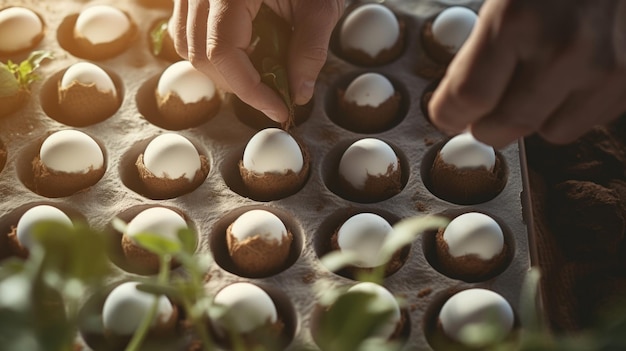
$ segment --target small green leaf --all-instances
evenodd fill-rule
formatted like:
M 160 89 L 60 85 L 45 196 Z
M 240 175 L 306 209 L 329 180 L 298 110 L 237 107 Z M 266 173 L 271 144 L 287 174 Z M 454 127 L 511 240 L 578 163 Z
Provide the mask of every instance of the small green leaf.
M 133 237 L 139 246 L 140 246 L 151 252 L 160 256 L 173 255 L 179 253 L 182 249 L 182 245 L 180 241 L 176 240 L 171 240 L 155 234 L 151 233 L 139 233 Z
M 192 230 L 188 228 L 184 228 L 177 232 L 178 238 L 182 246 L 182 251 L 191 255 L 193 255 L 196 249 L 197 244 L 197 240 L 196 233 Z
M 329 270 L 333 272 L 339 271 L 341 269 L 351 265 L 354 265 L 362 261 L 359 256 L 354 252 L 349 251 L 345 251 L 335 250 L 337 251 L 332 251 L 322 257 L 321 260 L 322 264 Z
M 179 288 L 170 286 L 166 286 L 158 284 L 152 283 L 139 283 L 136 288 L 141 291 L 156 295 L 163 295 L 167 296 L 172 299 L 176 300 L 180 300 L 181 294 Z
M 109 260 L 105 248 L 104 238 L 102 234 L 80 223 L 70 227 L 56 222 L 42 222 L 34 226 L 33 233 L 37 247 L 43 248 L 43 268 L 50 278 L 54 276 L 50 274 L 57 274 L 61 280 L 77 279 L 84 282 L 97 282 L 110 272 Z
M 373 335 L 381 327 L 387 322 L 393 311 L 390 305 L 386 306 L 374 306 L 373 302 L 378 299 L 374 293 L 358 291 L 349 291 L 342 295 L 332 304 L 328 310 L 323 313 L 320 322 L 319 341 L 321 349 L 331 351 L 357 350 L 362 343 Z
M 532 331 L 537 332 L 546 331 L 538 310 L 539 306 L 538 301 L 539 282 L 542 277 L 538 268 L 531 268 L 526 274 L 520 295 L 520 319 L 522 324 L 527 331 Z
M 121 233 L 125 233 L 128 225 L 126 222 L 121 219 L 117 217 L 115 217 L 111 222 L 112 228 Z
M 11 96 L 15 94 L 19 91 L 20 86 L 13 73 L 9 69 L 7 65 L 0 64 L 0 97 L 4 97 Z
M 441 216 L 429 215 L 427 216 L 416 216 L 404 219 L 396 223 L 393 227 L 393 234 L 388 236 L 387 237 L 381 249 L 381 254 L 387 262 L 394 254 L 398 250 L 413 242 L 414 240 L 425 232 L 442 228 L 447 226 L 449 222 L 448 218 Z
M 158 24 L 150 33 L 151 40 L 152 44 L 152 50 L 154 55 L 157 56 L 161 53 L 163 46 L 163 42 L 165 38 L 168 34 L 167 30 L 168 22 L 167 20 L 164 20 Z

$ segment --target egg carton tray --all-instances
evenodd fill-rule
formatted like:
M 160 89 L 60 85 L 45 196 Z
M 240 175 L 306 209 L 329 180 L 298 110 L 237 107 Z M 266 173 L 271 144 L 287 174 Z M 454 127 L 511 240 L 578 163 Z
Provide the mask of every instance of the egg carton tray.
M 138 93 L 171 63 L 154 56 L 150 50 L 149 32 L 156 21 L 169 17 L 171 10 L 165 6 L 147 6 L 151 2 L 118 0 L 100 1 L 57 1 L 17 0 L 0 3 L 0 7 L 19 5 L 33 9 L 43 18 L 46 26 L 44 40 L 34 49 L 54 52 L 54 60 L 46 61 L 38 71 L 43 79 L 31 86 L 32 95 L 26 104 L 15 113 L 0 119 L 0 138 L 8 155 L 7 163 L 0 172 L 0 223 L 4 233 L 10 224 L 15 224 L 17 212 L 35 204 L 46 203 L 81 213 L 95 229 L 106 228 L 114 217 L 139 206 L 162 205 L 181 210 L 193 224 L 199 235 L 198 252 L 211 252 L 217 261 L 210 268 L 208 286 L 215 291 L 231 282 L 247 281 L 281 290 L 288 296 L 294 316 L 293 339 L 287 349 L 316 348 L 311 332 L 312 318 L 320 293 L 315 287 L 315 281 L 323 280 L 336 287 L 354 284 L 353 280 L 329 271 L 321 262 L 318 250 L 324 238 L 352 213 L 371 212 L 379 214 L 393 222 L 403 218 L 431 214 L 448 214 L 477 211 L 491 215 L 503 226 L 514 254 L 510 263 L 503 272 L 486 281 L 470 283 L 447 277 L 429 263 L 429 242 L 426 237 L 415 240 L 411 245 L 406 262 L 397 272 L 385 278 L 384 284 L 392 293 L 405 299 L 410 328 L 406 349 L 431 350 L 424 332 L 428 311 L 452 291 L 465 287 L 478 286 L 496 291 L 506 298 L 517 312 L 523 279 L 530 266 L 529 239 L 522 208 L 523 176 L 525 169 L 522 146 L 514 144 L 498 151 L 507 166 L 508 181 L 502 192 L 490 201 L 471 205 L 457 205 L 438 198 L 426 188 L 427 164 L 446 137 L 430 124 L 423 112 L 423 95 L 437 81 L 435 76 L 426 78 L 419 72 L 425 67 L 438 67 L 423 50 L 420 33 L 426 22 L 451 3 L 425 0 L 417 1 L 392 0 L 385 2 L 405 25 L 405 47 L 400 57 L 387 64 L 373 67 L 358 66 L 341 57 L 333 44 L 317 85 L 308 118 L 291 129 L 310 153 L 310 175 L 302 189 L 293 195 L 274 201 L 256 201 L 246 196 L 236 167 L 247 141 L 260 129 L 237 117 L 234 96 L 226 95 L 217 116 L 196 128 L 175 131 L 191 140 L 209 158 L 210 172 L 202 185 L 192 192 L 172 199 L 158 200 L 147 198 L 134 190 L 124 181 L 130 150 L 149 139 L 167 131 L 150 123 L 138 108 Z M 111 73 L 121 82 L 124 99 L 118 111 L 103 122 L 80 128 L 65 125 L 50 117 L 41 106 L 43 88 L 49 79 L 75 62 L 88 60 L 73 55 L 58 43 L 58 27 L 92 3 L 109 4 L 126 11 L 137 26 L 132 44 L 117 56 L 93 62 Z M 67 197 L 49 198 L 38 194 L 25 185 L 24 175 L 30 163 L 29 155 L 46 134 L 63 129 L 78 129 L 98 139 L 104 148 L 106 173 L 98 183 L 86 190 Z M 279 215 L 295 235 L 295 244 L 301 248 L 290 267 L 279 273 L 266 278 L 249 278 L 238 275 L 221 259 L 224 255 L 215 234 L 247 208 L 267 208 Z M 404 187 L 398 194 L 386 200 L 372 203 L 353 202 L 336 194 L 331 185 L 334 170 L 341 154 L 349 144 L 364 137 L 376 137 L 389 143 L 398 154 L 402 165 Z M 354 132 L 337 124 L 333 118 L 337 87 L 346 87 L 350 79 L 363 72 L 378 72 L 389 78 L 401 95 L 401 118 L 391 127 L 381 133 L 363 134 Z M 114 265 L 120 279 L 135 276 Z M 468 1 L 461 4 L 477 11 L 480 2 Z M 15 57 L 1 57 L 2 61 L 24 59 L 27 54 Z

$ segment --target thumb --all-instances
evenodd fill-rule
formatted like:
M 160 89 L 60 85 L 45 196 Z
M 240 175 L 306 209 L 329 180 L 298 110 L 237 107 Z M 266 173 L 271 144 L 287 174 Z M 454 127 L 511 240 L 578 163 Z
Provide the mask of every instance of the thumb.
M 342 1 L 327 1 L 303 1 L 299 3 L 299 7 L 294 11 L 293 22 L 294 29 L 292 35 L 289 51 L 289 64 L 288 71 L 290 82 L 290 86 L 294 99 L 295 104 L 300 105 L 306 104 L 313 96 L 315 81 L 325 62 L 327 57 L 330 38 L 334 27 L 338 20 L 343 9 Z

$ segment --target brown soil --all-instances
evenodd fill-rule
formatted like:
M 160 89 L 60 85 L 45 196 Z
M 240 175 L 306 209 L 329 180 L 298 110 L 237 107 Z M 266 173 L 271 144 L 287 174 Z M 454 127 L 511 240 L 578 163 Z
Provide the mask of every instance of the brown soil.
M 267 276 L 275 273 L 283 268 L 288 260 L 293 240 L 293 233 L 287 232 L 287 238 L 279 242 L 275 240 L 269 241 L 259 235 L 254 236 L 240 242 L 231 233 L 232 223 L 228 228 L 226 233 L 228 249 L 230 255 L 234 263 L 243 275 L 258 277 Z
M 485 202 L 497 196 L 502 190 L 506 184 L 507 180 L 506 167 L 497 156 L 495 165 L 493 170 L 488 170 L 483 167 L 470 169 L 460 169 L 455 166 L 446 164 L 438 154 L 435 159 L 430 172 L 430 179 L 433 193 L 445 200 L 459 204 L 473 204 Z
M 343 176 L 339 175 L 339 183 L 346 197 L 353 201 L 366 203 L 378 201 L 392 197 L 401 191 L 402 187 L 402 178 L 400 160 L 398 160 L 398 167 L 396 170 L 392 170 L 392 165 L 389 165 L 388 170 L 384 175 L 376 176 L 368 175 L 365 185 L 363 189 L 357 189 L 349 182 Z
M 341 90 L 337 92 L 339 104 L 340 113 L 337 120 L 341 125 L 349 126 L 354 131 L 362 133 L 373 133 L 383 131 L 392 125 L 398 116 L 401 98 L 400 94 L 396 91 L 393 96 L 388 99 L 378 106 L 374 107 L 368 105 L 362 106 L 355 103 L 346 101 L 344 98 L 345 91 Z
M 619 304 L 623 303 L 626 295 L 626 243 L 624 239 L 626 226 L 626 115 L 607 127 L 598 127 L 572 144 L 563 146 L 551 145 L 535 136 L 527 138 L 526 143 L 532 195 L 532 214 L 534 218 L 535 256 L 543 274 L 542 287 L 545 314 L 553 328 L 558 331 L 573 331 L 596 326 L 598 319 Z
M 444 229 L 442 228 L 437 232 L 436 241 L 437 260 L 442 269 L 446 271 L 450 277 L 463 280 L 469 282 L 476 282 L 484 280 L 490 276 L 494 276 L 494 272 L 503 270 L 501 269 L 507 262 L 511 254 L 506 244 L 504 244 L 503 250 L 496 256 L 488 260 L 484 260 L 476 255 L 467 255 L 459 257 L 452 256 L 449 252 L 449 248 L 446 242 L 443 238 Z

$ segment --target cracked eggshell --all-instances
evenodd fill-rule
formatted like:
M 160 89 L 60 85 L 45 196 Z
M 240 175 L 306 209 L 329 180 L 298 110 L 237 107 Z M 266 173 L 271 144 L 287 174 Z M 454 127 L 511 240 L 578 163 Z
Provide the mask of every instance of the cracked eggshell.
M 85 86 L 89 86 L 94 85 L 100 92 L 110 94 L 117 96 L 116 86 L 110 76 L 100 67 L 92 63 L 86 62 L 79 62 L 70 66 L 65 72 L 62 77 L 60 84 L 60 89 L 69 89 L 71 85 L 75 82 Z
M 95 5 L 87 8 L 80 12 L 77 18 L 75 26 L 75 36 L 84 38 L 93 45 L 102 44 L 113 42 L 123 37 L 131 28 L 131 22 L 127 15 L 122 11 L 115 7 L 107 5 Z
M 62 130 L 49 135 L 43 142 L 40 148 L 39 156 L 42 162 L 48 169 L 59 172 L 84 174 L 92 170 L 101 169 L 104 165 L 104 155 L 102 150 L 96 141 L 88 135 L 78 130 Z
M 500 254 L 504 248 L 504 235 L 502 230 L 498 223 L 491 217 L 481 213 L 473 212 L 469 212 L 456 217 L 448 225 L 445 229 L 443 234 L 443 238 L 448 246 L 448 250 L 451 255 L 455 257 L 459 257 L 467 255 L 476 255 L 482 259 L 488 260 Z
M 471 133 L 467 132 L 458 135 L 449 140 L 440 150 L 439 154 L 443 162 L 447 164 L 452 165 L 460 169 L 471 168 L 476 168 L 483 167 L 488 170 L 492 170 L 495 166 L 496 156 L 494 148 L 475 139 Z
M 245 333 L 250 332 L 260 327 L 277 322 L 278 318 L 278 313 L 275 304 L 269 295 L 261 288 L 253 284 L 245 282 L 239 282 L 226 286 L 217 293 L 214 298 L 214 304 L 218 305 L 226 310 L 218 316 L 214 316 L 214 321 L 219 327 L 240 333 Z
M 145 167 L 157 177 L 161 178 L 176 179 L 184 177 L 190 181 L 194 179 L 196 172 L 201 169 L 201 158 L 196 148 L 188 139 L 181 135 L 174 133 L 166 133 L 158 136 L 151 141 L 147 146 L 143 155 L 143 160 Z
M 497 293 L 493 291 L 481 288 L 471 288 L 457 293 L 447 300 L 440 311 L 439 317 L 444 333 L 451 338 L 459 342 L 467 344 L 469 341 L 467 336 L 481 332 L 480 328 L 491 327 L 494 334 L 488 334 L 487 339 L 471 341 L 469 346 L 476 347 L 482 347 L 502 341 L 512 331 L 514 324 L 514 312 L 507 300 Z
M 33 46 L 43 36 L 44 25 L 38 15 L 33 11 L 27 8 L 17 6 L 13 7 L 9 7 L 0 11 L 0 52 L 15 52 L 27 49 Z
M 435 19 L 432 24 L 432 31 L 434 39 L 451 54 L 456 54 L 462 46 L 469 36 L 477 20 L 477 14 L 469 8 L 458 6 L 452 6 L 442 11 Z
M 372 213 L 360 213 L 351 217 L 342 224 L 337 233 L 337 243 L 342 252 L 355 252 L 361 260 L 354 265 L 359 267 L 368 268 L 376 267 L 385 263 L 383 258 L 380 254 L 380 248 L 387 237 L 391 232 L 392 228 L 388 221 L 376 214 Z
M 274 241 L 281 242 L 288 237 L 287 234 L 287 229 L 282 221 L 274 214 L 265 210 L 250 210 L 241 215 L 233 222 L 230 233 L 240 242 L 255 236 L 260 236 L 267 241 Z
M 185 104 L 195 103 L 202 100 L 211 101 L 217 92 L 214 82 L 207 76 L 193 67 L 190 61 L 180 61 L 172 64 L 163 71 L 157 83 L 157 94 L 162 100 L 170 94 L 176 94 Z
M 37 224 L 43 222 L 52 221 L 70 227 L 74 226 L 71 220 L 63 211 L 53 206 L 47 205 L 38 205 L 27 210 L 20 218 L 16 227 L 16 233 L 18 240 L 23 247 L 29 250 L 33 248 L 34 242 L 32 231 Z
M 345 91 L 344 98 L 346 101 L 354 103 L 360 106 L 368 106 L 377 107 L 392 97 L 395 93 L 395 89 L 390 81 L 382 74 L 372 72 L 360 75 L 349 84 Z
M 383 141 L 375 138 L 365 138 L 357 141 L 347 148 L 341 158 L 339 165 L 339 174 L 341 175 L 357 189 L 363 189 L 367 180 L 368 176 L 381 176 L 387 174 L 390 165 L 394 171 L 399 167 L 397 155 L 389 145 Z
M 151 207 L 137 214 L 129 223 L 124 234 L 132 239 L 138 234 L 148 233 L 158 235 L 166 239 L 174 241 L 179 241 L 178 236 L 178 231 L 188 228 L 187 223 L 181 215 L 170 209 L 163 207 Z
M 359 6 L 347 15 L 340 29 L 340 43 L 342 51 L 358 50 L 363 52 L 374 58 L 378 56 L 382 51 L 393 47 L 400 37 L 400 25 L 394 13 L 384 5 L 371 3 Z
M 172 316 L 174 312 L 174 308 L 169 300 L 166 296 L 161 295 L 157 297 L 152 294 L 138 290 L 137 287 L 140 284 L 136 282 L 125 282 L 113 289 L 107 297 L 104 303 L 102 313 L 103 324 L 105 329 L 117 335 L 131 335 L 137 330 L 144 317 L 151 309 L 155 299 L 158 299 L 157 306 L 157 312 L 152 322 L 151 326 L 155 326 L 166 323 Z
M 396 299 L 391 292 L 381 285 L 369 282 L 362 282 L 354 285 L 348 289 L 348 292 L 360 292 L 371 293 L 375 295 L 375 299 L 371 305 L 367 306 L 368 308 L 383 309 L 391 309 L 392 312 L 385 324 L 382 325 L 375 333 L 372 337 L 379 337 L 385 339 L 387 339 L 393 335 L 402 317 L 400 308 Z
M 304 159 L 302 151 L 294 138 L 290 134 L 279 128 L 268 128 L 260 131 L 251 138 L 244 149 L 243 158 L 243 167 L 249 171 L 257 174 L 270 173 L 286 174 L 290 170 L 297 174 L 301 171 L 304 165 Z

